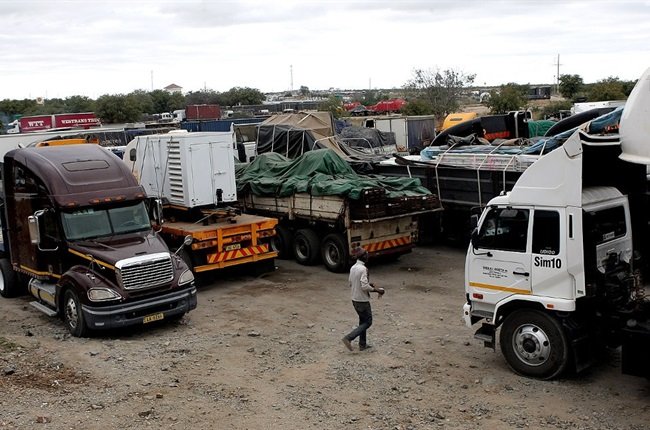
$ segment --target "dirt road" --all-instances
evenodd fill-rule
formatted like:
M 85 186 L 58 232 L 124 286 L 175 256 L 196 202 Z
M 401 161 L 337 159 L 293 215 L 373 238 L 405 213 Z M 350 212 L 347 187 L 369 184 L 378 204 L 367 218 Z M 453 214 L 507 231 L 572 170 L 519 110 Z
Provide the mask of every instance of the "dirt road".
M 257 278 L 241 275 L 215 281 L 199 290 L 199 307 L 180 322 L 107 333 L 88 339 L 71 338 L 60 321 L 52 320 L 30 307 L 28 297 L 0 301 L 0 428 L 89 429 L 187 429 L 504 429 L 527 428 L 566 429 L 650 429 L 650 383 L 644 379 L 620 375 L 619 356 L 614 351 L 589 372 L 548 383 L 513 375 L 500 354 L 484 347 L 462 323 L 464 249 L 421 247 L 396 262 L 370 268 L 372 282 L 388 290 L 383 299 L 373 301 L 374 324 L 369 333 L 370 350 L 348 352 L 339 339 L 354 326 L 356 316 L 350 302 L 346 274 L 331 274 L 321 267 L 306 267 L 278 259 L 276 271 Z

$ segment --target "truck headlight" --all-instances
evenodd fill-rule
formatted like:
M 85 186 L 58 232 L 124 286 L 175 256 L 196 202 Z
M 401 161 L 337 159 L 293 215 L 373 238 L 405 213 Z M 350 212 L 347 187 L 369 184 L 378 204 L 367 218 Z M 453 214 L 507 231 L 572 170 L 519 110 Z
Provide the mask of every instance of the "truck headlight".
M 187 270 L 183 272 L 179 278 L 178 285 L 183 285 L 194 281 L 194 277 L 193 273 L 189 270 Z
M 113 300 L 122 298 L 119 294 L 113 290 L 108 288 L 90 288 L 87 293 L 89 300 L 97 302 Z

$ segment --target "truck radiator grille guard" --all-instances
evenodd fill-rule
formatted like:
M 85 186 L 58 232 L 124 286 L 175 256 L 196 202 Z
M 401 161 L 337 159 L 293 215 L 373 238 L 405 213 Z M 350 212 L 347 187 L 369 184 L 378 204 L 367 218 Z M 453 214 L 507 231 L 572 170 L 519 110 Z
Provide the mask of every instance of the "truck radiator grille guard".
M 126 290 L 139 290 L 153 287 L 170 282 L 174 278 L 174 273 L 170 253 L 157 253 L 120 260 L 116 264 L 117 279 L 121 286 Z

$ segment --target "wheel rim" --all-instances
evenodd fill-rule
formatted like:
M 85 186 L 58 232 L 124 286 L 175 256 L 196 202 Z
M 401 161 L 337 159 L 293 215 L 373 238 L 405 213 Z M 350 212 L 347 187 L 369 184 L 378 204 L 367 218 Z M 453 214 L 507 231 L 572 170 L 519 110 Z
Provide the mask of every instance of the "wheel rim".
M 0 269 L 0 292 L 4 292 L 6 287 L 5 282 L 5 280 L 2 272 Z
M 325 262 L 331 267 L 337 266 L 341 260 L 341 254 L 338 248 L 332 242 L 325 244 L 324 249 L 325 250 L 324 255 Z
M 78 320 L 77 305 L 74 299 L 71 297 L 66 301 L 65 312 L 66 318 L 69 324 L 72 329 L 76 329 L 78 324 Z
M 530 366 L 538 366 L 542 365 L 548 361 L 551 351 L 551 346 L 549 337 L 541 328 L 533 324 L 526 324 L 518 327 L 514 332 L 512 340 L 513 349 L 518 359 Z
M 296 253 L 299 258 L 303 259 L 307 259 L 309 256 L 309 247 L 306 240 L 301 237 L 296 239 Z

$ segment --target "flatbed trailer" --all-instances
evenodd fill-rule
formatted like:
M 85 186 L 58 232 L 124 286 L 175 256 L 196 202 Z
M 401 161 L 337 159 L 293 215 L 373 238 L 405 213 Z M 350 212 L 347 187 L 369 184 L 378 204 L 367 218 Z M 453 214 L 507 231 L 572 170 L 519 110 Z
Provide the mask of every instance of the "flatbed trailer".
M 433 212 L 439 209 L 438 199 L 432 195 L 405 198 L 389 201 L 383 198 L 384 191 L 380 189 L 367 189 L 362 192 L 362 199 L 358 201 L 335 195 L 323 196 L 315 196 L 305 193 L 298 193 L 285 197 L 258 196 L 251 193 L 240 196 L 240 202 L 246 212 L 275 217 L 279 219 L 276 238 L 273 243 L 281 258 L 293 255 L 298 263 L 308 265 L 315 264 L 322 260 L 327 269 L 334 272 L 344 272 L 351 262 L 351 250 L 361 247 L 367 250 L 371 259 L 383 256 L 395 258 L 410 252 L 418 240 L 418 219 L 421 215 Z

